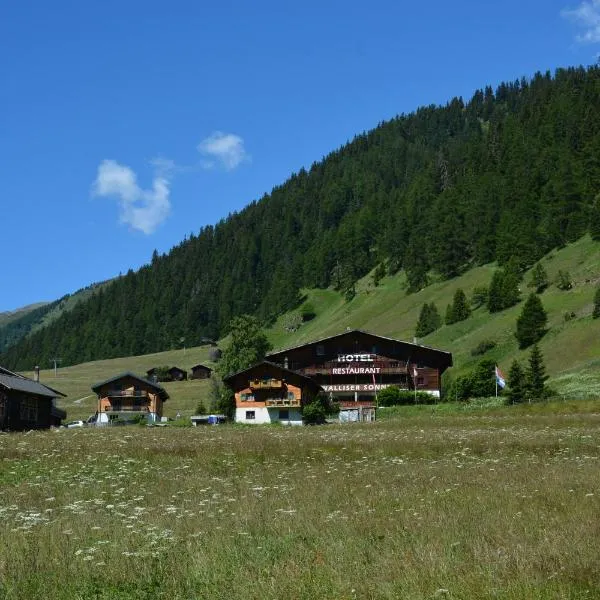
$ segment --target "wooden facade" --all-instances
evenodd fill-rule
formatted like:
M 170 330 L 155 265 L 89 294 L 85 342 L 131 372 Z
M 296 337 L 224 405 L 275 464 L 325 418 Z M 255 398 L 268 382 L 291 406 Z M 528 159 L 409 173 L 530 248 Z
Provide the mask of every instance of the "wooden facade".
M 439 397 L 441 393 L 441 377 L 444 371 L 453 364 L 451 353 L 428 347 L 381 336 L 359 330 L 351 330 L 344 333 L 299 346 L 272 353 L 267 356 L 268 360 L 312 379 L 339 401 L 342 407 L 352 403 L 361 403 L 365 406 L 375 404 L 377 392 L 393 385 L 402 389 L 423 391 Z
M 97 424 L 108 424 L 112 421 L 119 418 L 130 418 L 137 415 L 141 415 L 147 418 L 149 422 L 160 421 L 163 413 L 163 404 L 169 397 L 168 393 L 158 384 L 138 376 L 130 372 L 126 372 L 94 385 L 91 389 L 98 395 L 97 418 Z
M 236 413 L 235 418 L 236 422 L 254 424 L 279 422 L 285 424 L 302 424 L 302 404 L 311 401 L 322 388 L 310 378 L 272 363 L 265 361 L 250 368 L 230 376 L 224 379 L 225 383 L 233 390 L 235 395 Z
M 190 379 L 206 379 L 211 377 L 212 372 L 211 368 L 201 364 L 199 364 L 191 367 L 191 371 L 192 373 Z
M 60 426 L 62 421 L 66 418 L 66 412 L 56 407 L 55 402 L 56 398 L 66 395 L 38 382 L 0 367 L 0 430 L 18 431 L 48 428 L 52 426 Z

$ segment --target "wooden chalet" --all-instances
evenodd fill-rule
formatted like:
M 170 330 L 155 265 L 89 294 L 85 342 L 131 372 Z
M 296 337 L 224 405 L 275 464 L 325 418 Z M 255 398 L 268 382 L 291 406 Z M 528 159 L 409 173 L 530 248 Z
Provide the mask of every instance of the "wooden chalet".
M 169 369 L 168 373 L 170 374 L 172 381 L 183 381 L 188 379 L 188 375 L 187 371 L 176 366 L 174 366 Z
M 176 366 L 173 366 L 167 370 L 168 377 L 167 381 L 182 381 L 188 379 L 188 375 L 187 371 Z M 147 379 L 151 381 L 164 381 L 158 374 L 160 369 L 157 367 L 149 369 L 146 373 Z
M 211 368 L 201 364 L 196 365 L 191 367 L 191 379 L 206 379 L 211 377 L 212 372 Z
M 163 413 L 163 403 L 170 397 L 165 389 L 156 383 L 138 376 L 130 372 L 125 372 L 96 384 L 91 388 L 98 395 L 97 416 L 96 423 L 100 425 L 108 424 L 112 421 L 118 419 L 129 419 L 137 415 L 143 415 L 150 422 L 160 421 Z
M 0 430 L 17 431 L 48 428 L 52 426 L 60 426 L 62 421 L 66 418 L 66 411 L 55 407 L 55 399 L 66 396 L 60 392 L 40 383 L 39 380 L 34 380 L 0 367 Z
M 254 366 L 224 378 L 224 382 L 234 391 L 236 408 L 235 417 L 235 422 L 256 424 L 277 422 L 285 424 L 302 425 L 302 405 L 311 400 L 321 391 L 321 386 L 312 379 L 268 361 L 264 361 Z
M 306 344 L 271 353 L 266 358 L 270 361 L 312 379 L 339 402 L 342 409 L 354 409 L 358 406 L 373 407 L 376 403 L 376 392 L 394 384 L 402 389 L 423 391 L 439 397 L 441 393 L 441 377 L 444 371 L 452 365 L 452 353 L 417 344 L 410 343 L 356 329 Z

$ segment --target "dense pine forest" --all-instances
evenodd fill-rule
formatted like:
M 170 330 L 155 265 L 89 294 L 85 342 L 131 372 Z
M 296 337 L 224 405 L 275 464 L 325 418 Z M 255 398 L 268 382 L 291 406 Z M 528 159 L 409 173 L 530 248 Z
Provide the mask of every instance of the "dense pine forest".
M 433 272 L 449 279 L 474 266 L 494 261 L 527 267 L 552 248 L 561 247 L 588 232 L 600 239 L 600 66 L 559 69 L 554 75 L 547 73 L 475 91 L 471 99 L 454 98 L 445 106 L 428 106 L 379 125 L 272 190 L 270 194 L 214 225 L 205 227 L 165 255 L 154 254 L 149 265 L 112 281 L 46 327 L 10 346 L 0 357 L 1 365 L 24 370 L 60 355 L 63 365 L 104 358 L 154 352 L 223 335 L 232 316 L 253 313 L 266 322 L 299 303 L 301 288 L 333 286 L 350 294 L 355 281 L 379 264 L 390 272 L 405 269 L 410 292 L 424 287 Z

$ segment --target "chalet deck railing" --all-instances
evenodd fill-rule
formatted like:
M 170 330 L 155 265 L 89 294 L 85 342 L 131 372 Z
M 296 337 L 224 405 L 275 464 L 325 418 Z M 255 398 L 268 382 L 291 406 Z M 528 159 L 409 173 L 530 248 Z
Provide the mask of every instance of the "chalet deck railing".
M 300 399 L 277 398 L 273 398 L 265 400 L 265 405 L 268 407 L 300 407 L 301 403 Z
M 105 412 L 111 413 L 124 412 L 141 412 L 145 413 L 149 411 L 148 406 L 144 405 L 114 405 L 106 407 Z
M 249 381 L 249 387 L 252 389 L 281 389 L 283 386 L 283 381 L 280 379 L 269 378 L 271 379 L 255 379 Z
M 149 393 L 145 390 L 109 390 L 106 394 L 107 397 L 124 397 L 143 398 L 147 398 Z

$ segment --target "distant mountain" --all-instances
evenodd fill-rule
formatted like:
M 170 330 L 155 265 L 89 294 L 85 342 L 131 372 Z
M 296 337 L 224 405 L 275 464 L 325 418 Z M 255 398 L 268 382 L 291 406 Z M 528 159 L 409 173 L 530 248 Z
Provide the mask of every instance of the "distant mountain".
M 444 106 L 429 106 L 386 122 L 297 174 L 262 198 L 214 225 L 205 227 L 162 257 L 155 253 L 150 264 L 113 281 L 51 323 L 5 350 L 0 363 L 24 369 L 60 354 L 64 365 L 101 358 L 141 354 L 196 343 L 202 337 L 220 338 L 232 316 L 252 312 L 268 323 L 300 302 L 300 289 L 333 287 L 352 299 L 356 282 L 378 264 L 389 274 L 404 270 L 409 292 L 425 288 L 432 274 L 449 280 L 476 266 L 496 261 L 513 269 L 526 269 L 549 251 L 579 239 L 589 230 L 595 240 L 600 234 L 600 66 L 562 69 L 476 91 L 468 101 L 456 97 Z
M 29 305 L 13 311 L 0 313 L 0 354 L 30 334 L 48 325 L 60 317 L 63 313 L 72 309 L 77 303 L 86 299 L 107 282 L 103 282 L 88 286 L 72 294 L 68 294 L 59 299 L 52 302 L 45 302 Z
M 0 327 L 1 327 L 13 321 L 38 308 L 45 306 L 48 302 L 40 302 L 28 305 L 16 309 L 12 311 L 8 311 L 0 312 Z

